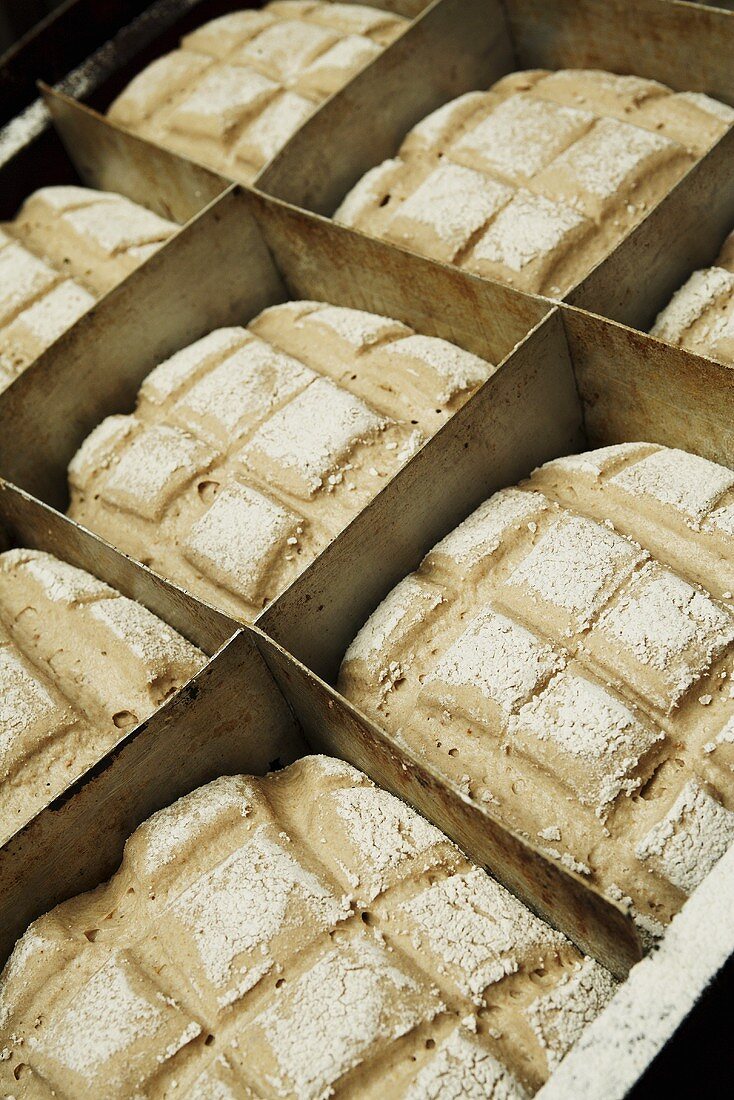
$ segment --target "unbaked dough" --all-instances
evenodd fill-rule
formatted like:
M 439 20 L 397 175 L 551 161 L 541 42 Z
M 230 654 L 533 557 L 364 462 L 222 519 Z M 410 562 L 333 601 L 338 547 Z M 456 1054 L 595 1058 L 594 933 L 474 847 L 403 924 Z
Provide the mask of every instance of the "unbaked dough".
M 659 314 L 651 331 L 652 335 L 679 346 L 734 366 L 734 232 L 726 238 L 714 266 L 696 271 L 675 294 L 668 305 Z
M 395 157 L 370 170 L 347 195 L 334 215 L 336 220 L 431 257 L 524 290 L 560 297 L 581 280 L 645 215 L 734 122 L 733 108 L 699 93 L 674 93 L 656 81 L 592 70 L 530 71 L 509 74 L 485 92 L 470 92 L 446 104 L 416 125 L 407 135 Z
M 372 719 L 435 766 L 461 790 L 618 901 L 628 899 L 643 930 L 656 935 L 734 839 L 734 471 L 694 455 L 648 443 L 628 443 L 556 460 L 538 469 L 528 481 L 495 494 L 431 550 L 418 570 L 395 587 L 352 642 L 342 664 L 338 688 Z
M 229 1100 L 340 1097 L 363 1100 L 449 1098 L 523 1100 L 537 1088 L 614 993 L 616 981 L 464 856 L 433 826 L 353 768 L 329 757 L 309 757 L 263 779 L 241 776 L 218 779 L 155 815 L 129 838 L 120 870 L 104 887 L 63 904 L 33 924 L 17 945 L 0 982 L 0 1084 L 17 1099 L 171 1097 Z
M 389 12 L 360 4 L 323 2 L 319 0 L 277 0 L 260 9 L 234 12 L 207 23 L 182 39 L 180 48 L 154 61 L 131 82 L 109 108 L 109 118 L 129 130 L 217 170 L 223 175 L 249 184 L 323 100 L 341 88 L 404 30 L 408 20 Z
M 88 573 L 40 550 L 14 549 L 0 554 L 0 845 L 56 797 L 136 725 L 151 715 L 155 709 L 204 666 L 206 656 L 144 607 Z
M 293 301 L 266 309 L 247 326 L 216 330 L 159 365 L 142 384 L 135 413 L 108 417 L 88 437 L 70 464 L 71 516 L 176 583 L 236 617 L 250 621 L 293 580 L 339 531 L 369 502 L 399 468 L 494 369 L 491 364 L 443 340 L 417 334 L 402 323 L 378 315 L 317 302 Z
M 118 194 L 66 185 L 42 188 L 27 198 L 15 220 L 0 227 L 0 391 L 90 309 L 96 300 L 122 280 L 178 230 L 179 226 Z

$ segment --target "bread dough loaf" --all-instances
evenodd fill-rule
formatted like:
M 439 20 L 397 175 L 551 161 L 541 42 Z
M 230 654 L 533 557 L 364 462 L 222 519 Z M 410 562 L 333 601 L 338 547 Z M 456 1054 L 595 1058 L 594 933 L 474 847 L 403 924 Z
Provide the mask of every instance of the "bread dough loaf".
M 241 776 L 218 779 L 155 815 L 129 838 L 120 870 L 106 886 L 61 905 L 34 923 L 16 947 L 0 984 L 0 1082 L 16 1097 L 143 1097 L 300 1098 L 390 1098 L 465 1097 L 469 1100 L 520 1100 L 536 1089 L 614 992 L 615 980 L 459 852 L 436 828 L 350 766 L 328 757 L 309 757 L 263 779 Z
M 630 443 L 549 462 L 521 486 L 496 493 L 427 555 L 420 568 L 394 588 L 353 641 L 342 664 L 338 688 L 369 716 L 432 763 L 466 793 L 617 900 L 630 897 L 642 929 L 658 932 L 734 839 L 734 602 L 734 472 L 694 455 L 646 443 Z
M 37 191 L 27 199 L 15 220 L 0 227 L 0 390 L 6 387 L 26 366 L 51 344 L 101 297 L 162 245 L 180 227 L 120 195 L 74 186 L 51 186 Z
M 494 369 L 490 364 L 444 341 L 416 334 L 400 322 L 365 312 L 301 300 L 266 309 L 245 328 L 218 329 L 157 367 L 143 383 L 134 415 L 109 417 L 89 436 L 70 464 L 71 516 L 190 591 L 238 618 L 252 619 L 345 527 L 417 448 Z
M 109 750 L 127 731 L 150 716 L 156 708 L 205 665 L 206 657 L 148 610 L 82 570 L 39 550 L 16 549 L 0 554 L 0 845 Z
M 361 4 L 292 0 L 280 0 L 255 11 L 239 11 L 215 19 L 183 38 L 180 48 L 154 61 L 130 83 L 108 110 L 111 120 L 146 138 L 211 167 L 227 177 L 249 183 L 320 104 L 372 60 L 408 25 L 402 17 Z
M 726 130 L 734 120 L 734 109 L 699 93 L 675 94 L 659 82 L 591 70 L 534 71 L 507 75 L 486 92 L 471 92 L 446 104 L 415 126 L 404 140 L 397 155 L 369 171 L 346 196 L 334 215 L 336 220 L 478 274 L 530 291 L 557 297 L 564 294 L 593 268 Z
M 688 280 L 675 294 L 665 309 L 659 314 L 651 331 L 653 336 L 730 365 L 734 365 L 734 232 L 726 239 L 714 266 L 694 272 Z

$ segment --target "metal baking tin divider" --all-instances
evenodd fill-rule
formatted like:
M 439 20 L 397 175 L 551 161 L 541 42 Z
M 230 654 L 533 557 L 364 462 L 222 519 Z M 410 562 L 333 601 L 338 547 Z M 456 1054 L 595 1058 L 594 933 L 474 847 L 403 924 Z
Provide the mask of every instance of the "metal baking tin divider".
M 260 231 L 268 204 L 245 190 L 234 189 L 188 224 L 166 250 L 132 275 L 46 353 L 0 397 L 0 441 L 12 437 L 14 446 L 0 442 L 0 474 L 53 507 L 64 509 L 67 502 L 66 465 L 80 442 L 105 415 L 131 409 L 140 381 L 157 361 L 218 325 L 244 323 L 266 306 L 290 297 L 315 298 L 395 316 L 429 334 L 451 337 L 497 363 L 548 313 L 545 304 L 506 289 L 328 225 L 317 237 L 310 234 L 310 220 L 297 213 L 283 230 L 275 220 L 267 228 L 267 246 Z M 400 756 L 385 737 L 369 727 L 369 738 L 383 745 L 382 759 L 394 761 L 390 768 L 369 767 L 377 780 L 410 798 L 427 815 L 435 818 L 522 896 L 619 973 L 640 955 L 636 932 L 619 908 L 591 893 L 585 882 L 519 839 L 452 791 L 444 790 L 441 800 L 452 808 L 439 816 L 434 792 L 442 786 L 435 775 L 411 762 L 411 784 L 405 779 Z M 539 419 L 533 391 L 558 413 L 541 447 L 537 422 L 531 425 L 531 457 L 536 460 L 568 450 L 580 441 L 580 409 L 569 364 L 546 364 L 541 355 L 518 381 L 519 399 L 533 410 L 530 421 Z M 442 521 L 457 521 L 465 504 L 459 495 Z M 457 416 L 476 437 L 481 423 L 465 416 L 467 406 Z M 480 391 L 487 395 L 480 409 L 492 408 L 493 379 Z M 430 445 L 440 465 L 444 428 Z M 510 355 L 496 377 L 515 378 Z M 375 587 L 357 595 L 359 606 L 367 608 Z M 515 461 L 514 480 L 525 470 L 526 456 Z M 441 301 L 441 322 L 432 320 L 435 301 Z M 499 405 L 514 408 L 514 389 Z M 414 292 L 416 282 L 423 289 L 419 299 Z M 138 323 L 144 313 L 151 323 Z

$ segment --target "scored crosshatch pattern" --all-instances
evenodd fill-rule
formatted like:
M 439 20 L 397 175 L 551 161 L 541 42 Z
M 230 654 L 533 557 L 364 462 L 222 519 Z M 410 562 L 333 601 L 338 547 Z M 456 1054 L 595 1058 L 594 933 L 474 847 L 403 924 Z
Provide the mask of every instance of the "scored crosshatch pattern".
M 728 129 L 734 119 L 734 109 L 700 93 L 673 93 L 658 81 L 582 69 L 517 72 L 503 78 L 485 92 L 469 92 L 439 108 L 409 131 L 395 157 L 371 169 L 351 190 L 333 215 L 338 221 L 475 273 L 530 291 L 560 297 L 590 271 Z
M 74 185 L 42 187 L 27 199 L 14 221 L 0 227 L 0 390 L 9 384 L 23 369 L 87 311 L 97 299 L 149 257 L 180 227 L 120 195 Z
M 709 356 L 727 364 L 734 365 L 734 232 L 727 237 L 713 266 L 696 271 L 674 295 L 670 302 L 659 314 L 651 331 L 652 335 L 700 354 Z
M 320 0 L 275 0 L 260 10 L 235 12 L 211 21 L 184 37 L 180 48 L 153 62 L 129 84 L 108 110 L 110 119 L 142 136 L 207 165 L 228 177 L 249 183 L 323 100 L 333 93 L 373 59 L 409 25 L 405 18 L 367 5 L 324 2 Z
M 89 436 L 70 463 L 71 516 L 180 585 L 240 618 L 253 619 L 373 497 L 414 452 L 495 369 L 485 361 L 443 340 L 417 334 L 399 322 L 367 312 L 298 300 L 266 309 L 245 328 L 218 329 L 159 365 L 143 383 L 134 415 L 108 417 Z
M 463 790 L 617 901 L 631 897 L 642 931 L 658 932 L 734 839 L 734 699 L 732 657 L 734 653 L 734 472 L 691 454 L 643 443 L 625 444 L 549 462 L 518 488 L 502 489 L 432 549 L 418 570 L 395 587 L 353 641 L 343 661 L 338 688 L 389 732 L 451 777 Z
M 207 657 L 139 603 L 130 600 L 94 576 L 38 549 L 13 549 L 0 556 L 0 845 L 103 755 L 130 729 L 145 719 L 203 667 Z
M 122 867 L 107 885 L 62 905 L 32 925 L 17 947 L 4 973 L 0 999 L 1 1079 L 16 1096 L 99 1096 L 152 1096 L 282 1097 L 359 1096 L 445 1096 L 524 1098 L 539 1086 L 615 991 L 615 980 L 470 861 L 436 828 L 343 761 L 313 756 L 260 780 L 240 775 L 216 780 L 153 816 L 128 840 Z

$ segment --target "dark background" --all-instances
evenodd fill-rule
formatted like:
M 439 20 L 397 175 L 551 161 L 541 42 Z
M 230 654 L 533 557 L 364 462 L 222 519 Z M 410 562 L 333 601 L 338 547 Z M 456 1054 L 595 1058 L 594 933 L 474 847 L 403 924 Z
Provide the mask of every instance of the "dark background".
M 0 54 L 4 53 L 13 43 L 56 8 L 62 5 L 65 0 L 0 0 Z

